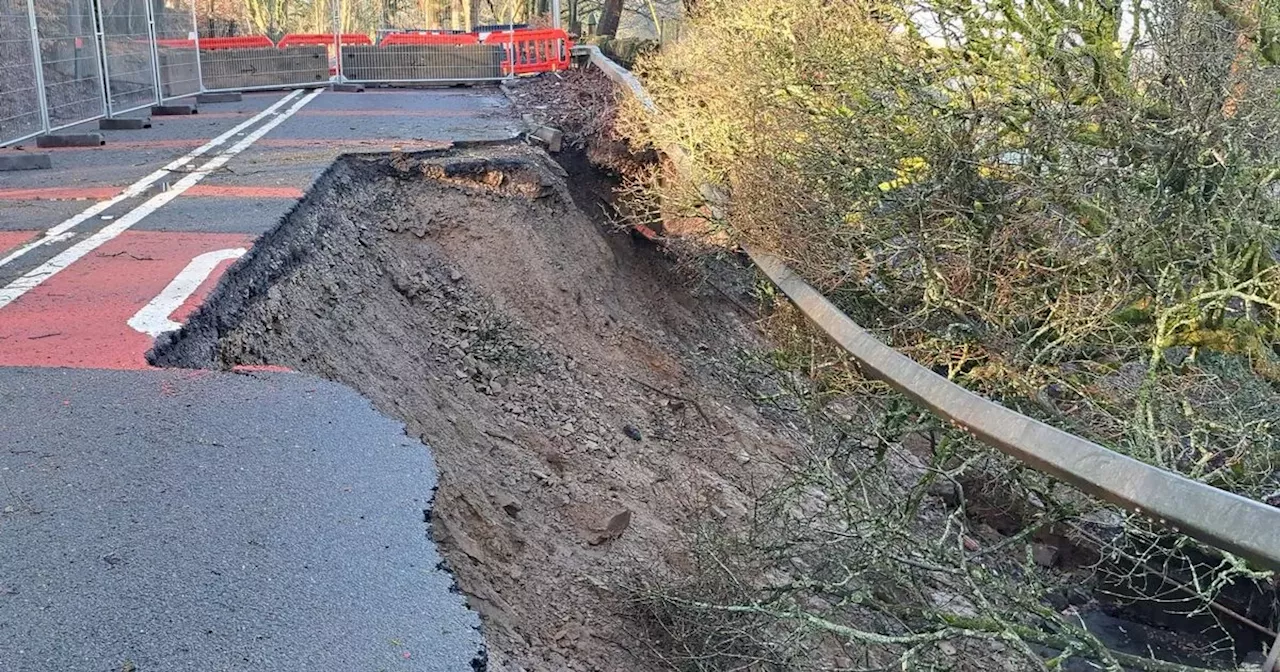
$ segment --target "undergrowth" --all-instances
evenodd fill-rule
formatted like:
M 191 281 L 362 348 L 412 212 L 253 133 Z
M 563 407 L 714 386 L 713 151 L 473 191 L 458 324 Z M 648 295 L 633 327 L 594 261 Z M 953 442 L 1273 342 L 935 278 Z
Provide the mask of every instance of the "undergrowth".
M 661 113 L 652 116 L 632 102 L 618 123 L 636 145 L 687 149 L 685 171 L 657 173 L 643 187 L 662 221 L 697 219 L 711 241 L 717 233 L 779 253 L 861 324 L 928 366 L 982 393 L 1045 414 L 1086 416 L 1097 438 L 1146 460 L 1261 499 L 1280 487 L 1272 463 L 1275 384 L 1280 368 L 1276 349 L 1280 296 L 1280 202 L 1273 193 L 1280 170 L 1280 78 L 1264 56 L 1272 46 L 1219 12 L 1195 2 L 1144 7 L 1129 38 L 1120 24 L 1136 15 L 1097 0 L 1061 4 L 931 6 L 931 36 L 896 3 L 801 0 L 763 4 L 724 0 L 704 5 L 683 40 L 639 70 Z M 719 208 L 707 204 L 708 183 L 730 195 Z M 1226 401 L 1242 388 L 1259 395 L 1257 404 Z M 1257 14 L 1274 9 L 1254 1 Z
M 1280 418 L 1280 137 L 1280 5 L 1273 0 L 946 2 L 709 0 L 700 4 L 678 42 L 637 67 L 658 114 L 630 100 L 620 113 L 617 129 L 639 149 L 680 147 L 682 159 L 633 175 L 628 192 L 647 226 L 699 240 L 711 250 L 746 243 L 776 253 L 865 328 L 944 376 L 1013 408 L 1165 469 L 1274 505 L 1280 504 L 1276 423 Z M 879 402 L 863 417 L 910 417 L 915 426 L 875 441 L 817 446 L 752 530 L 697 547 L 705 569 L 674 589 L 636 592 L 680 668 L 701 669 L 793 668 L 817 660 L 851 669 L 949 669 L 982 669 L 982 654 L 954 657 L 940 642 L 995 643 L 1034 668 L 1060 666 L 1060 656 L 1085 656 L 1110 669 L 1130 666 L 1071 623 L 1070 610 L 1044 607 L 1061 583 L 1027 555 L 1048 539 L 1091 550 L 1084 565 L 1131 588 L 1127 598 L 1166 602 L 1191 613 L 1222 619 L 1219 597 L 1230 586 L 1268 581 L 1271 574 L 1130 514 L 1115 512 L 926 420 L 860 378 L 856 365 L 782 309 L 772 320 L 780 365 L 813 375 L 828 384 L 816 410 L 854 390 Z M 1006 510 L 1008 525 L 984 543 L 975 538 L 976 485 Z M 944 513 L 921 505 L 940 479 L 955 488 Z M 928 437 L 929 450 L 909 451 L 907 437 Z M 962 602 L 936 605 L 936 593 Z

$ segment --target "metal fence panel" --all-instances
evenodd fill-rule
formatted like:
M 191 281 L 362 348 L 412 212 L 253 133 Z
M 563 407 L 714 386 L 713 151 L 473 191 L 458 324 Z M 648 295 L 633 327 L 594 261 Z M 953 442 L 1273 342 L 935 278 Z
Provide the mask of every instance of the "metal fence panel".
M 159 80 L 161 101 L 198 94 L 202 90 L 196 26 L 195 0 L 169 0 L 163 3 L 153 6 L 156 50 L 155 59 Z
M 249 13 L 244 11 L 248 4 L 236 3 L 210 5 L 207 11 L 197 5 L 199 31 L 199 61 L 205 89 L 210 91 L 319 86 L 329 83 L 336 69 L 336 49 L 334 42 L 335 9 L 339 0 L 299 0 L 286 12 Z
M 481 3 L 477 0 L 425 0 L 419 3 L 403 3 L 396 0 L 342 0 L 340 27 L 344 34 L 340 44 L 340 76 L 347 81 L 370 83 L 417 83 L 498 80 L 511 71 L 510 51 L 490 37 L 496 32 L 509 33 L 523 17 L 519 13 L 528 4 L 511 0 Z M 351 35 L 367 36 L 372 44 L 354 44 L 346 38 Z
M 114 115 L 156 104 L 159 100 L 157 86 L 155 55 L 152 43 L 153 35 L 149 0 L 100 0 L 102 43 L 105 66 L 106 88 L 110 113 Z
M 327 46 L 300 46 L 281 49 L 274 46 L 248 47 L 206 48 L 202 38 L 200 58 L 204 84 L 207 90 L 238 90 L 260 88 L 284 88 L 296 86 L 323 85 L 331 81 Z
M 374 46 L 342 46 L 342 74 L 347 81 L 370 83 L 378 82 L 399 83 L 464 81 L 496 80 L 503 77 L 505 52 L 501 46 L 480 43 L 476 41 L 463 44 L 400 43 L 392 42 Z
M 0 146 L 12 143 L 40 133 L 43 129 L 43 125 L 37 80 L 37 67 L 33 45 L 33 32 L 32 17 L 34 13 L 29 8 L 26 0 L 0 0 Z
M 40 63 L 49 130 L 54 130 L 101 117 L 106 113 L 92 0 L 35 0 L 36 24 L 40 48 Z
M 288 12 L 249 11 L 246 3 L 210 3 L 205 9 L 195 0 L 0 0 L 0 143 L 8 143 L 107 115 L 117 115 L 206 90 L 234 90 L 323 85 L 335 79 L 375 83 L 416 83 L 494 80 L 547 68 L 549 59 L 567 57 L 568 38 L 539 35 L 547 17 L 530 15 L 532 4 L 521 0 L 422 0 L 411 4 L 397 0 L 300 0 Z

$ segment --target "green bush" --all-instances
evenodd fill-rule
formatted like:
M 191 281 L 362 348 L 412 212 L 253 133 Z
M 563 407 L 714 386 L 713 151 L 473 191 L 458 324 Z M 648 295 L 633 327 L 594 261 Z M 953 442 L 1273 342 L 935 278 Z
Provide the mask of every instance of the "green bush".
M 1148 461 L 1257 498 L 1276 497 L 1280 310 L 1280 99 L 1276 0 L 1160 1 L 1137 5 L 1099 0 L 1047 0 L 925 3 L 807 0 L 701 2 L 679 42 L 641 62 L 639 72 L 660 113 L 653 116 L 635 105 L 623 111 L 620 126 L 636 145 L 686 149 L 682 171 L 656 172 L 640 187 L 654 214 L 709 244 L 747 243 L 777 252 L 853 317 L 891 344 L 960 383 Z M 727 204 L 707 204 L 707 193 L 728 194 Z
M 1276 0 L 1001 0 L 910 3 L 893 0 L 702 0 L 675 42 L 637 66 L 657 114 L 631 101 L 619 112 L 618 129 L 638 148 L 679 149 L 668 164 L 636 178 L 629 190 L 641 212 L 698 250 L 749 244 L 777 254 L 852 317 L 888 343 L 968 388 L 1145 461 L 1280 506 L 1280 121 L 1280 3 Z M 889 394 L 882 418 L 870 409 L 859 422 L 873 428 L 897 411 L 917 420 L 849 460 L 839 445 L 794 468 L 797 485 L 822 497 L 818 522 L 768 514 L 745 536 L 702 553 L 714 561 L 687 586 L 651 591 L 640 603 L 689 661 L 728 656 L 773 657 L 777 669 L 817 668 L 841 657 L 821 654 L 831 639 L 863 656 L 864 668 L 991 669 L 983 639 L 998 631 L 1025 660 L 1054 669 L 1024 644 L 1035 641 L 1121 669 L 1105 648 L 1078 631 L 1071 642 L 1052 644 L 1043 635 L 1072 629 L 1072 619 L 1042 607 L 1063 579 L 1035 567 L 1030 541 L 1060 534 L 1093 553 L 1101 582 L 1178 611 L 1207 614 L 1223 588 L 1271 576 L 1131 514 L 1090 510 L 1098 505 L 925 419 Z M 787 360 L 806 372 L 848 370 L 847 361 L 817 340 L 806 342 L 786 307 L 773 315 Z M 1020 511 L 994 553 L 970 550 L 983 500 Z M 931 474 L 966 493 L 942 521 L 926 503 Z M 930 602 L 939 590 L 977 605 L 977 618 Z M 915 459 L 925 459 L 924 478 L 894 486 Z M 937 636 L 967 641 L 958 654 L 923 641 Z M 891 645 L 866 633 L 842 632 L 845 623 L 900 637 Z M 920 434 L 930 437 L 927 455 L 901 447 Z M 780 572 L 794 579 L 782 593 L 765 590 Z M 1178 670 L 1177 666 L 1126 660 L 1125 667 Z M 785 490 L 773 495 L 783 508 L 801 506 Z M 688 669 L 728 669 L 717 661 Z

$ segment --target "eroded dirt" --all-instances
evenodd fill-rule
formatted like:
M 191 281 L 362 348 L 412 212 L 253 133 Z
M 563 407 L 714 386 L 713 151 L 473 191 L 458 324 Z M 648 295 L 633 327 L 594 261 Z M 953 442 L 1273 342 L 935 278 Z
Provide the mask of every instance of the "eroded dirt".
M 432 447 L 441 475 L 432 528 L 463 589 L 484 618 L 492 670 L 652 670 L 620 595 L 636 573 L 679 571 L 685 561 L 682 534 L 699 516 L 733 519 L 748 515 L 752 494 L 774 483 L 783 462 L 810 441 L 787 379 L 761 360 L 767 348 L 750 322 L 749 272 L 724 271 L 738 280 L 737 291 L 680 274 L 646 242 L 606 231 L 575 208 L 557 166 L 538 151 L 514 147 L 432 155 L 342 159 L 301 206 L 234 268 L 182 333 L 159 344 L 152 356 L 157 364 L 186 366 L 281 365 L 351 384 Z

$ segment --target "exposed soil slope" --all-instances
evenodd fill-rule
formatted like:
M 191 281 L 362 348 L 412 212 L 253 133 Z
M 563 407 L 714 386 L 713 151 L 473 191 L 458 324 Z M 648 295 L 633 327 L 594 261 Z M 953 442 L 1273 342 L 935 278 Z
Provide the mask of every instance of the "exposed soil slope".
M 684 279 L 647 243 L 601 229 L 574 206 L 555 165 L 539 152 L 515 147 L 423 156 L 341 160 L 296 211 L 237 265 L 184 330 L 153 353 L 156 363 L 182 366 L 281 365 L 351 384 L 432 446 L 442 475 L 432 522 L 461 587 L 484 617 L 493 669 L 652 670 L 615 589 L 640 572 L 678 571 L 685 559 L 681 533 L 699 515 L 729 518 L 747 515 L 752 492 L 772 484 L 781 462 L 809 440 L 787 380 L 759 359 L 765 347 L 742 309 L 741 292 Z

